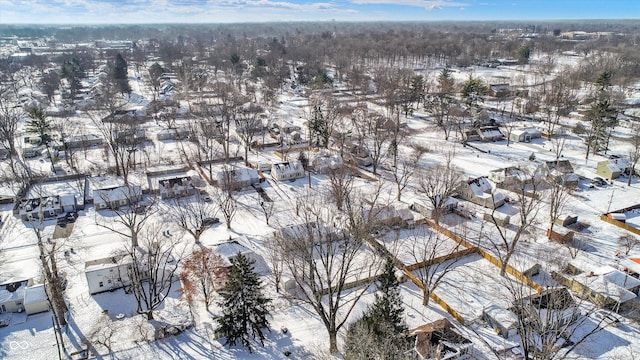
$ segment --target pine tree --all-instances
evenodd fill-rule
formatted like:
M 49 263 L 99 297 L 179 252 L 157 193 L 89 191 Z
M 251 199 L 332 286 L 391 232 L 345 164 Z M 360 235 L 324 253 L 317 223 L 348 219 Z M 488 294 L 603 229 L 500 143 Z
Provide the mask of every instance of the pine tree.
M 127 63 L 122 54 L 118 53 L 115 60 L 115 64 L 112 73 L 113 78 L 118 86 L 119 89 L 122 94 L 128 93 L 127 94 L 131 93 L 131 88 L 129 84 L 127 76 L 128 74 L 128 67 Z
M 402 304 L 399 288 L 399 283 L 395 275 L 395 268 L 393 262 L 388 258 L 383 273 L 378 280 L 378 289 L 380 293 L 375 294 L 375 301 L 368 311 L 368 321 L 373 325 L 377 332 L 382 334 L 385 330 L 380 327 L 385 327 L 393 334 L 399 334 L 407 330 L 406 324 L 403 319 L 404 310 Z
M 401 359 L 410 346 L 408 338 L 401 336 L 408 329 L 402 317 L 404 312 L 399 290 L 399 283 L 395 276 L 395 268 L 393 263 L 389 258 L 385 265 L 384 271 L 378 279 L 378 289 L 379 293 L 375 294 L 375 301 L 365 312 L 359 320 L 349 326 L 345 347 L 345 359 L 367 359 L 372 358 Z
M 226 338 L 226 344 L 236 345 L 238 340 L 252 352 L 250 340 L 257 337 L 264 346 L 264 337 L 263 329 L 268 328 L 269 324 L 266 318 L 269 314 L 268 306 L 271 300 L 262 295 L 262 288 L 260 280 L 253 267 L 254 261 L 239 253 L 232 261 L 232 265 L 228 275 L 225 287 L 219 292 L 224 300 L 218 304 L 221 306 L 223 315 L 219 320 L 219 330 Z

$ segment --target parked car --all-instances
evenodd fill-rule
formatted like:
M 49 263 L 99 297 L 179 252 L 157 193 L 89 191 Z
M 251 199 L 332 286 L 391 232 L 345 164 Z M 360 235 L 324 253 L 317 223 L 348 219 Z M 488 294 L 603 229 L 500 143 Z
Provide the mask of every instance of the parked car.
M 213 218 L 207 218 L 203 219 L 202 225 L 205 226 L 210 226 L 216 224 L 220 222 L 219 218 L 215 217 Z
M 591 180 L 591 184 L 595 186 L 602 187 L 606 186 L 608 185 L 607 181 L 600 177 L 595 177 L 595 178 Z
M 207 193 L 207 192 L 203 191 L 201 193 L 201 199 L 205 202 L 211 202 L 212 200 L 211 196 Z

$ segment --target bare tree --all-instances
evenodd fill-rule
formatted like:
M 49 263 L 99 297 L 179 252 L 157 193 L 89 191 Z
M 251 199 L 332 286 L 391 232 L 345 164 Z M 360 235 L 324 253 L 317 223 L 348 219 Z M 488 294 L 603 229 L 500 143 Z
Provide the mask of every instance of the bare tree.
M 17 154 L 15 143 L 15 139 L 17 134 L 18 125 L 20 121 L 21 117 L 19 112 L 9 104 L 8 91 L 3 88 L 0 88 L 0 142 L 5 149 L 6 149 L 11 169 L 14 175 L 17 176 L 17 172 L 15 168 L 15 158 Z
M 36 237 L 36 242 L 39 252 L 39 258 L 45 283 L 45 288 L 54 316 L 54 325 L 57 339 L 64 349 L 64 342 L 62 334 L 62 327 L 67 326 L 67 319 L 65 315 L 69 310 L 64 298 L 64 279 L 59 270 L 57 257 L 62 243 L 49 241 L 51 239 L 45 239 L 44 231 L 45 225 L 45 216 L 43 206 L 39 206 L 38 210 L 34 215 L 29 217 L 27 221 L 27 227 L 30 227 Z M 44 204 L 47 200 L 41 188 L 42 183 L 35 179 L 24 179 L 27 183 L 31 182 L 35 182 L 32 188 L 32 192 L 36 194 L 40 204 Z
M 212 218 L 216 212 L 213 207 L 199 199 L 194 200 L 189 198 L 185 199 L 181 199 L 175 198 L 169 212 L 170 216 L 179 227 L 191 235 L 194 239 L 196 244 L 200 242 L 200 238 L 202 234 L 207 228 L 207 219 Z
M 537 215 L 541 207 L 542 198 L 539 191 L 542 181 L 533 172 L 522 169 L 523 175 L 527 180 L 518 181 L 512 188 L 515 198 L 511 200 L 510 204 L 517 208 L 518 213 L 517 222 L 514 229 L 500 225 L 501 221 L 498 219 L 495 208 L 490 214 L 491 225 L 495 231 L 488 234 L 484 234 L 489 240 L 491 245 L 496 252 L 501 262 L 501 268 L 500 272 L 501 276 L 505 276 L 509 260 L 514 253 L 519 242 L 525 237 L 530 236 L 530 229 L 534 223 Z
M 265 131 L 263 122 L 259 115 L 264 111 L 261 107 L 252 104 L 246 107 L 243 107 L 239 112 L 235 120 L 236 132 L 244 144 L 245 156 L 244 155 L 245 165 L 249 165 L 248 158 L 248 152 L 252 146 L 255 137 Z
M 271 201 L 268 200 L 263 198 L 259 195 L 257 198 L 258 203 L 263 214 L 264 215 L 266 224 L 269 225 L 270 218 L 271 218 L 275 211 L 275 202 Z
M 335 204 L 338 210 L 343 210 L 344 204 L 351 195 L 351 193 L 353 178 L 350 173 L 349 168 L 345 166 L 342 166 L 336 169 L 330 169 L 328 174 L 329 186 L 328 193 L 330 198 Z
M 138 314 L 144 314 L 148 320 L 154 320 L 153 313 L 163 303 L 173 287 L 174 283 L 177 279 L 176 273 L 182 258 L 182 252 L 178 251 L 177 245 L 179 241 L 169 236 L 161 235 L 156 225 L 147 225 L 141 234 L 139 243 L 136 247 L 128 243 L 121 252 L 123 261 L 131 262 L 127 269 L 127 275 L 131 282 L 130 288 L 136 300 Z
M 556 222 L 560 217 L 564 208 L 572 193 L 572 188 L 561 182 L 558 182 L 551 178 L 547 179 L 547 184 L 551 187 L 548 191 L 549 207 L 549 229 L 548 238 L 552 239 L 553 229 Z
M 297 216 L 301 223 L 290 228 L 285 228 L 276 233 L 274 240 L 287 271 L 298 286 L 295 296 L 312 307 L 319 316 L 329 334 L 329 352 L 338 353 L 337 335 L 360 298 L 366 291 L 366 287 L 347 291 L 348 281 L 367 278 L 375 274 L 380 262 L 373 253 L 364 251 L 367 225 L 360 216 L 356 216 L 350 199 L 345 206 L 346 212 L 340 212 L 336 209 L 328 209 L 322 199 L 314 199 L 308 198 Z M 330 226 L 334 222 L 336 227 Z
M 628 169 L 629 172 L 627 182 L 627 186 L 631 186 L 631 181 L 633 177 L 636 173 L 636 168 L 637 164 L 640 159 L 640 124 L 635 124 L 632 129 L 631 140 L 632 147 L 629 153 L 629 157 L 630 161 Z
M 117 91 L 114 85 L 105 85 L 103 89 L 100 99 L 93 108 L 87 110 L 86 113 L 104 138 L 106 142 L 106 147 L 114 159 L 117 176 L 122 176 L 127 184 L 130 166 L 136 161 L 133 157 L 139 146 L 144 139 L 138 136 L 139 126 L 138 120 L 127 114 L 121 114 L 127 103 L 127 102 Z
M 234 170 L 224 165 L 222 172 L 222 183 L 219 183 L 217 187 L 215 187 L 212 196 L 213 200 L 218 206 L 220 211 L 224 217 L 227 229 L 231 229 L 231 223 L 237 211 L 237 203 L 234 194 Z
M 143 202 L 142 193 L 140 187 L 131 184 L 111 190 L 100 190 L 98 195 L 107 205 L 110 215 L 114 215 L 114 221 L 108 221 L 98 222 L 98 225 L 114 232 L 130 240 L 130 244 L 134 248 L 138 246 L 139 236 L 145 225 L 152 215 L 157 212 L 154 199 L 148 199 L 149 202 Z
M 455 154 L 455 150 L 446 152 L 444 164 L 431 166 L 421 173 L 419 177 L 419 191 L 425 195 L 433 208 L 433 220 L 438 224 L 449 198 L 456 192 L 462 182 L 462 173 L 456 169 L 452 163 Z
M 638 247 L 640 244 L 640 240 L 637 236 L 630 234 L 627 234 L 620 236 L 617 241 L 620 246 L 623 247 L 625 256 L 626 255 L 630 255 L 629 254 L 633 249 Z
M 407 267 L 422 282 L 423 305 L 428 307 L 431 294 L 444 282 L 447 275 L 455 270 L 455 260 L 450 258 L 453 254 L 465 248 L 462 245 L 454 241 L 448 241 L 442 238 L 439 234 L 429 230 L 424 227 L 418 227 L 414 231 L 409 240 L 412 244 L 411 253 L 415 263 Z
M 507 289 L 511 297 L 513 306 L 509 309 L 515 313 L 517 320 L 517 329 L 524 354 L 524 358 L 532 358 L 546 360 L 573 358 L 577 355 L 584 354 L 584 349 L 579 348 L 588 343 L 592 337 L 602 330 L 606 325 L 603 320 L 592 321 L 591 315 L 597 310 L 593 306 L 586 307 L 586 300 L 582 300 L 575 297 L 565 287 L 546 288 L 541 293 L 537 293 L 516 279 L 505 278 Z M 582 350 L 576 353 L 574 350 Z
M 183 269 L 180 275 L 183 285 L 183 291 L 187 296 L 188 299 L 192 300 L 197 296 L 201 296 L 207 311 L 209 311 L 209 306 L 213 303 L 214 297 L 214 292 L 223 287 L 228 271 L 225 262 L 222 257 L 209 248 L 203 248 L 194 251 L 184 262 Z
M 439 74 L 434 87 L 434 91 L 428 93 L 424 106 L 434 117 L 437 126 L 443 130 L 445 136 L 445 140 L 448 140 L 452 127 L 450 117 L 452 108 L 455 102 L 454 94 L 455 92 L 455 81 L 452 77 L 452 73 L 450 69 L 444 68 Z

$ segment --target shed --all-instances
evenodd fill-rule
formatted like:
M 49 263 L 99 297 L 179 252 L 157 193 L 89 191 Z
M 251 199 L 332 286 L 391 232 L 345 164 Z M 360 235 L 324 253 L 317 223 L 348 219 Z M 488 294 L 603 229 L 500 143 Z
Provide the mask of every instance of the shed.
M 42 312 L 49 311 L 49 305 L 48 298 L 46 293 L 44 284 L 39 284 L 26 288 L 24 295 L 24 308 L 27 314 L 30 315 Z

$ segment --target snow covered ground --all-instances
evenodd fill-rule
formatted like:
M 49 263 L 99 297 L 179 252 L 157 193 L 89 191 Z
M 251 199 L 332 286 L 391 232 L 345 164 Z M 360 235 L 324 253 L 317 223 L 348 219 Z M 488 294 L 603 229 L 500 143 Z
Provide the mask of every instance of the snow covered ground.
M 213 335 L 219 310 L 215 305 L 209 313 L 199 303 L 191 307 L 182 299 L 178 283 L 157 313 L 156 321 L 177 324 L 193 320 L 194 326 L 177 336 L 151 342 L 145 341 L 150 327 L 137 313 L 132 295 L 120 290 L 90 296 L 84 273 L 84 261 L 110 256 L 125 245 L 125 239 L 99 224 L 112 223 L 113 217 L 88 205 L 79 215 L 69 238 L 60 241 L 64 249 L 73 249 L 69 256 L 60 258 L 60 266 L 68 281 L 66 296 L 70 306 L 69 325 L 64 338 L 67 354 L 86 348 L 83 340 L 98 329 L 114 329 L 110 344 L 115 358 L 156 359 L 194 358 L 239 359 L 282 359 L 284 350 L 292 351 L 292 359 L 321 358 L 328 348 L 326 332 L 318 316 L 311 307 L 277 294 L 269 269 L 260 268 L 266 293 L 274 299 L 271 326 L 264 348 L 257 346 L 253 354 L 240 347 L 227 347 Z M 598 219 L 603 213 L 640 203 L 640 182 L 636 177 L 628 187 L 624 177 L 605 187 L 588 188 L 589 179 L 595 177 L 596 163 L 607 158 L 594 154 L 586 161 L 582 139 L 570 133 L 566 139 L 563 158 L 571 161 L 577 174 L 585 178 L 568 202 L 564 212 L 578 216 L 587 229 L 576 235 L 585 245 L 574 260 L 617 266 L 618 237 L 627 232 Z M 311 174 L 309 190 L 307 178 L 278 183 L 269 177 L 262 185 L 267 195 L 274 200 L 274 214 L 268 226 L 260 207 L 260 195 L 251 189 L 237 195 L 239 207 L 230 230 L 221 223 L 206 230 L 201 239 L 202 246 L 210 247 L 240 236 L 247 236 L 250 248 L 267 260 L 264 244 L 278 227 L 295 224 L 295 204 L 306 199 L 310 192 L 327 192 L 327 176 Z M 536 139 L 528 143 L 496 142 L 464 147 L 453 139 L 447 141 L 431 121 L 409 116 L 406 120 L 411 134 L 400 146 L 401 156 L 408 156 L 410 143 L 426 145 L 430 150 L 418 163 L 421 168 L 443 162 L 443 151 L 455 149 L 454 164 L 469 177 L 487 176 L 489 171 L 528 162 L 532 152 L 537 161 L 554 159 L 550 140 Z M 486 306 L 493 304 L 508 306 L 509 297 L 499 275 L 499 269 L 476 254 L 457 260 L 455 269 L 435 292 L 467 319 L 476 321 Z M 9 320 L 11 325 L 0 329 L 0 359 L 50 359 L 58 357 L 50 312 L 28 316 L 24 314 L 1 314 L 0 318 Z M 0 231 L 3 267 L 0 275 L 4 281 L 26 278 L 41 279 L 35 232 L 11 213 L 11 206 L 4 204 L 1 208 L 3 223 Z M 621 326 L 601 331 L 575 352 L 580 358 L 634 359 L 640 351 L 638 323 L 626 321 Z M 567 247 L 548 241 L 544 235 L 548 202 L 545 198 L 530 238 L 520 244 L 512 260 L 514 267 L 523 270 L 536 263 L 558 266 L 571 258 Z M 543 79 L 528 66 L 458 69 L 453 73 L 456 80 L 465 81 L 471 71 L 488 82 L 539 84 Z M 406 320 L 410 327 L 418 326 L 450 315 L 433 301 L 428 307 L 422 306 L 422 294 L 415 284 L 406 281 L 401 287 Z M 430 229 L 419 232 L 389 229 L 379 240 L 405 264 L 415 263 L 414 252 L 424 248 L 423 240 Z M 192 144 L 154 140 L 160 126 L 151 121 L 143 124 L 151 141 L 145 147 L 147 165 L 160 167 L 171 163 L 180 164 L 182 147 Z M 280 95 L 281 106 L 272 114 L 280 121 L 303 126 L 308 112 L 307 100 L 286 92 Z M 469 220 L 452 215 L 442 223 L 451 224 L 452 231 L 466 231 L 472 242 L 486 246 L 490 252 L 494 251 L 484 238 L 477 236 L 483 228 L 479 217 Z M 103 150 L 95 148 L 83 152 L 79 157 L 82 171 L 104 174 L 105 154 Z M 160 214 L 153 221 L 164 225 L 190 252 L 194 240 Z M 149 101 L 148 90 L 138 81 L 130 81 L 133 89 L 132 104 L 142 107 Z M 620 139 L 628 137 L 628 129 L 618 128 L 610 153 L 626 154 L 631 146 Z M 43 191 L 74 193 L 80 192 L 75 182 L 47 184 Z M 351 314 L 349 320 L 355 320 L 374 299 L 372 286 Z M 383 201 L 395 201 L 395 184 L 382 179 Z M 277 159 L 273 148 L 249 154 L 249 158 L 270 161 Z M 99 133 L 88 118 L 81 113 L 72 120 L 83 124 L 84 133 Z M 376 189 L 376 184 L 368 180 L 356 179 L 355 186 L 363 195 Z M 411 199 L 419 197 L 416 186 L 408 186 L 399 205 L 409 206 Z M 35 159 L 28 162 L 43 172 L 48 172 L 51 164 L 44 159 Z M 46 239 L 53 236 L 56 220 L 46 221 L 43 234 Z M 442 254 L 457 245 L 452 240 L 440 236 Z M 482 341 L 478 340 L 476 358 L 490 358 Z M 130 175 L 136 183 L 146 184 L 145 175 L 139 171 Z M 558 64 L 573 65 L 577 59 L 568 56 L 557 58 Z M 108 352 L 105 347 L 94 343 L 91 350 L 104 355 Z M 562 118 L 562 125 L 570 129 L 578 120 Z M 629 224 L 640 226 L 640 216 L 629 217 Z M 479 214 L 483 210 L 472 204 L 463 205 Z M 364 263 L 370 259 L 370 252 L 357 261 Z M 189 119 L 179 118 L 177 124 L 186 123 Z M 370 103 L 370 109 L 380 109 L 378 105 Z

